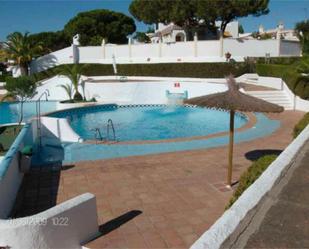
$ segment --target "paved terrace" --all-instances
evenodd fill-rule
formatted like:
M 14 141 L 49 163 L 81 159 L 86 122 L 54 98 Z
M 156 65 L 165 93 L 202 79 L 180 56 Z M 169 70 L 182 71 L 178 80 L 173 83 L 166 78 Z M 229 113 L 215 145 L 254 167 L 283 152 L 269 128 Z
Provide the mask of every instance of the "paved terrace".
M 102 236 L 85 245 L 90 248 L 187 248 L 221 216 L 232 193 L 225 188 L 227 157 L 227 146 L 210 149 L 124 158 L 96 161 L 91 161 L 64 166 L 61 171 L 58 166 L 53 169 L 34 170 L 25 177 L 17 206 L 14 216 L 28 215 L 41 211 L 85 192 L 90 192 L 96 195 L 100 229 Z M 234 170 L 234 180 L 237 180 L 241 173 L 256 159 L 262 155 L 280 153 L 292 140 L 291 132 L 296 122 L 304 115 L 300 112 L 287 111 L 281 114 L 270 114 L 270 118 L 279 119 L 282 123 L 280 128 L 270 136 L 235 145 Z

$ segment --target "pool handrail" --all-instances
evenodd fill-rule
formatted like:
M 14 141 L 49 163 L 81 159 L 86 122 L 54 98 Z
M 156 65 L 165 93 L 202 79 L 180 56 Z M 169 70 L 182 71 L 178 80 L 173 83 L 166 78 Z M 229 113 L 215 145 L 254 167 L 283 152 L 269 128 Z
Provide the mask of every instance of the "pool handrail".
M 46 97 L 46 101 L 48 101 L 48 96 L 50 96 L 50 93 L 48 89 L 46 89 L 38 98 L 36 101 L 36 113 L 37 131 L 37 136 L 39 140 L 39 147 L 42 147 L 42 142 L 41 125 L 41 99 L 44 95 Z

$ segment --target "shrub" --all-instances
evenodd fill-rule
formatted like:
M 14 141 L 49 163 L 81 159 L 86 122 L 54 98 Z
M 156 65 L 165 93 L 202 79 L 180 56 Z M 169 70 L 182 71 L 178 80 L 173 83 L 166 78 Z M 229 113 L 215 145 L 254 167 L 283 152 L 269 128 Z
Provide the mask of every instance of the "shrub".
M 161 64 L 137 64 L 133 65 L 131 64 L 125 65 L 123 64 L 119 66 L 119 72 L 124 75 L 131 76 L 151 76 L 174 77 L 186 77 L 209 78 L 221 78 L 231 74 L 235 76 L 240 76 L 248 71 L 248 65 L 245 63 L 163 63 Z
M 19 125 L 23 120 L 23 106 L 24 102 L 33 97 L 36 92 L 36 83 L 34 79 L 30 76 L 21 76 L 17 78 L 9 77 L 6 78 L 6 83 L 4 87 L 7 91 L 8 92 L 4 97 L 4 99 L 9 98 L 17 98 L 20 104 L 20 112 Z
M 306 113 L 302 119 L 296 124 L 294 128 L 293 133 L 294 138 L 296 138 L 306 127 L 309 123 L 309 112 L 307 113 Z
M 249 186 L 255 182 L 255 180 L 259 178 L 259 177 L 267 168 L 277 157 L 277 155 L 267 155 L 260 158 L 251 165 L 241 176 L 237 187 L 226 208 L 227 209 L 233 205 L 233 204 Z
M 5 75 L 0 75 L 0 82 L 5 82 L 5 80 L 7 76 Z
M 301 60 L 301 58 L 299 57 L 270 57 L 272 58 L 267 58 L 267 61 L 271 64 L 290 65 Z M 255 58 L 258 64 L 259 63 L 265 63 L 265 57 L 257 57 L 259 58 Z
M 7 71 L 7 67 L 3 64 L 0 62 L 0 82 L 4 82 L 6 81 L 6 77 L 11 76 L 12 74 L 12 73 Z
M 141 76 L 176 77 L 190 77 L 213 78 L 221 78 L 231 74 L 235 76 L 239 76 L 250 71 L 250 66 L 246 63 L 160 63 L 158 64 L 121 64 L 117 65 L 118 73 L 119 75 L 132 76 Z M 114 73 L 112 64 L 88 64 L 88 65 L 83 72 L 84 75 L 91 76 L 98 76 L 113 75 Z M 61 68 L 66 65 L 62 65 L 57 67 L 35 74 L 36 80 L 42 80 L 46 78 L 51 77 L 57 74 Z
M 256 72 L 261 76 L 265 76 L 278 77 L 282 78 L 282 77 L 285 71 L 290 69 L 290 66 L 288 65 L 267 64 L 257 64 L 256 67 Z
M 290 89 L 293 92 L 300 97 L 304 99 L 309 99 L 309 85 L 307 81 L 298 81 L 300 75 L 297 71 L 297 63 L 295 63 L 291 65 L 263 64 L 257 64 L 256 67 L 256 72 L 261 76 L 263 76 L 278 77 L 283 79 Z

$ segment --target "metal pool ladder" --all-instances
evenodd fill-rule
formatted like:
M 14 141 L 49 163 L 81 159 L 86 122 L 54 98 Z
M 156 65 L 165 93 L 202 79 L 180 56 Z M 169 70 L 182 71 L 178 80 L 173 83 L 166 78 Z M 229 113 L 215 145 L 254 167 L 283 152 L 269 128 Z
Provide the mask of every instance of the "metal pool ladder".
M 41 99 L 45 94 L 46 100 L 47 102 L 48 100 L 48 96 L 50 96 L 50 94 L 48 89 L 46 89 L 39 97 L 36 101 L 36 114 L 37 132 L 37 137 L 39 140 L 39 148 L 42 147 L 42 133 L 41 116 Z
M 102 136 L 99 128 L 96 128 L 92 130 L 95 132 L 95 137 L 96 145 L 98 140 L 102 141 L 103 139 L 103 137 Z
M 107 126 L 107 141 L 116 141 L 116 137 L 115 130 L 113 123 L 114 122 L 110 119 L 108 119 Z M 112 130 L 112 139 L 110 139 L 110 130 Z

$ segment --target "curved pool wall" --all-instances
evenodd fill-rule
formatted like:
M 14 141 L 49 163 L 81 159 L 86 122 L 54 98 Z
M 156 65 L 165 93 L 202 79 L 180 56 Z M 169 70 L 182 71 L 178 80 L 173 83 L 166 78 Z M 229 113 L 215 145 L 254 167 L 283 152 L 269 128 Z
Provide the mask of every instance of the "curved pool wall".
M 106 159 L 119 158 L 131 156 L 138 156 L 172 152 L 186 151 L 218 147 L 228 145 L 229 137 L 227 134 L 222 136 L 195 140 L 174 142 L 147 143 L 139 144 L 99 144 L 73 143 L 63 143 L 62 146 L 64 156 L 63 163 L 68 164 L 80 161 L 84 161 Z M 235 133 L 235 144 L 242 142 L 248 141 L 270 135 L 280 127 L 280 121 L 270 119 L 262 113 L 256 113 L 256 124 L 251 128 Z M 49 160 L 51 160 L 51 153 L 47 148 L 42 152 L 42 158 L 44 158 L 44 153 L 49 156 Z M 55 159 L 57 156 L 55 153 Z
M 107 137 L 107 123 L 110 118 L 112 120 L 117 141 L 148 141 L 168 139 L 188 138 L 192 137 L 205 136 L 228 131 L 229 127 L 229 112 L 199 107 L 175 105 L 97 105 L 87 107 L 61 111 L 50 115 L 50 116 L 69 120 L 70 124 L 74 131 L 78 134 L 85 140 L 94 140 L 94 130 L 99 129 L 102 137 Z M 235 130 L 246 124 L 248 120 L 246 115 L 240 113 L 236 113 L 235 118 Z
M 105 77 L 97 76 L 88 78 L 85 79 L 85 94 L 87 99 L 96 98 L 98 102 L 124 104 L 168 104 L 168 99 L 166 95 L 166 91 L 173 93 L 181 93 L 188 92 L 188 98 L 219 92 L 227 90 L 226 82 L 225 79 L 205 79 L 183 78 L 148 77 L 128 77 L 130 82 L 117 82 L 116 76 L 103 76 Z M 49 100 L 54 100 L 61 101 L 67 99 L 67 94 L 59 85 L 64 84 L 68 84 L 71 82 L 66 77 L 60 76 L 56 76 L 43 82 L 37 89 L 37 95 L 33 96 L 35 101 L 47 88 L 50 93 Z M 179 83 L 180 84 L 175 87 L 175 83 Z M 82 88 L 80 86 L 80 92 L 83 92 Z

